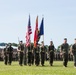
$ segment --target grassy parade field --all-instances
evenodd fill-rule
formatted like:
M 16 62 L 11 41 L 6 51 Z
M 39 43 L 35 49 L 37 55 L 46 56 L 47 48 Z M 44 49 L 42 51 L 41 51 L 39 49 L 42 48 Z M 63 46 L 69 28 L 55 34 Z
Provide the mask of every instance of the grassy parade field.
M 24 66 L 20 66 L 19 67 L 18 62 L 12 62 L 12 63 L 11 67 L 10 65 L 4 65 L 4 63 L 2 62 L 0 62 L 0 75 L 75 75 L 76 73 L 76 68 L 74 68 L 73 63 L 74 62 L 68 62 L 68 67 L 67 68 L 63 67 L 62 63 L 63 65 L 62 61 L 54 61 L 54 66 L 51 67 L 49 64 L 49 62 L 47 62 L 46 61 L 45 66 L 42 67 L 41 65 L 39 66 L 34 66 L 36 65 L 30 66 L 26 66 L 22 65 Z

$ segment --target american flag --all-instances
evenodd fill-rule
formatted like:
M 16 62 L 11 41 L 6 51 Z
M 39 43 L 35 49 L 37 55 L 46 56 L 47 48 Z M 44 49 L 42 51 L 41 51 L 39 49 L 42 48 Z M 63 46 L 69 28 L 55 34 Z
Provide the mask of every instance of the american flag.
M 26 46 L 27 48 L 30 44 L 30 36 L 27 31 L 26 36 Z
M 30 16 L 29 14 L 29 19 L 28 24 L 26 36 L 26 46 L 29 46 L 30 44 L 30 34 L 32 34 L 32 32 L 30 20 Z
M 29 16 L 28 27 L 28 31 L 29 35 L 32 34 L 31 24 L 30 19 L 30 14 Z

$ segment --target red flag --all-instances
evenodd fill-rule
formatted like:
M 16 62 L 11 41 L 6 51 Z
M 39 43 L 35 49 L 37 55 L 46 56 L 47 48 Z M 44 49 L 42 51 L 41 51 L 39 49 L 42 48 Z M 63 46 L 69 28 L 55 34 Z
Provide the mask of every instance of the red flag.
M 36 19 L 36 24 L 34 36 L 34 47 L 38 46 L 37 45 L 38 35 L 38 15 Z
M 26 36 L 26 46 L 29 46 L 30 44 L 30 36 L 32 33 L 31 25 L 30 20 L 30 16 L 29 14 L 29 19 L 28 24 Z

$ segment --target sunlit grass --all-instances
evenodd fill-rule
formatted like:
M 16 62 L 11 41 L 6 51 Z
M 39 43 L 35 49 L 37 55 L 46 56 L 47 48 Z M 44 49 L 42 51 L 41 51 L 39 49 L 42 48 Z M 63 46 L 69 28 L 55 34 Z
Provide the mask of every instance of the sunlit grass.
M 46 61 L 45 66 L 42 67 L 41 65 L 39 66 L 34 66 L 36 65 L 30 66 L 27 65 L 27 66 L 22 65 L 24 66 L 20 66 L 19 67 L 18 62 L 13 62 L 11 66 L 9 65 L 4 65 L 4 63 L 2 62 L 0 62 L 0 75 L 75 75 L 76 73 L 76 68 L 74 68 L 73 63 L 74 62 L 68 62 L 68 67 L 66 68 L 63 67 L 63 62 L 61 61 L 54 61 L 54 65 L 52 68 L 49 64 L 49 62 L 47 62 Z

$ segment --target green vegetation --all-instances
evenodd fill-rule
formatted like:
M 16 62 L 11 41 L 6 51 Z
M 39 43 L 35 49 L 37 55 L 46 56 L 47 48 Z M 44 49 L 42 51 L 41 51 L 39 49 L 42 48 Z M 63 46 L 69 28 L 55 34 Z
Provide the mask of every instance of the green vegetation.
M 13 47 L 14 46 L 17 47 L 19 45 L 16 43 L 11 43 Z M 6 44 L 10 44 L 8 43 L 0 43 L 0 46 L 5 46 Z
M 54 66 L 53 67 L 49 66 L 49 62 L 46 62 L 44 67 L 40 66 L 42 65 L 38 66 L 34 66 L 36 65 L 30 66 L 20 66 L 19 67 L 18 62 L 13 62 L 11 66 L 9 65 L 4 65 L 4 63 L 2 62 L 0 62 L 0 75 L 75 75 L 76 73 L 76 68 L 74 68 L 73 63 L 74 62 L 70 62 L 69 61 L 68 66 L 67 68 L 64 68 L 62 64 L 63 64 L 62 61 L 54 61 Z

